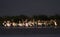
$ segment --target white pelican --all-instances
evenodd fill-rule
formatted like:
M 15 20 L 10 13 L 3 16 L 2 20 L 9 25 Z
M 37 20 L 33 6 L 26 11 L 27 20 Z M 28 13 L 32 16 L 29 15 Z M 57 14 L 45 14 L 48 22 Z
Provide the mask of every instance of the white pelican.
M 17 26 L 17 23 L 13 22 L 12 24 L 14 27 Z
M 23 26 L 23 24 L 22 23 L 18 23 L 18 26 Z
M 54 25 L 57 26 L 56 20 L 55 22 L 54 20 Z
M 6 27 L 6 22 L 5 20 L 2 24 Z
M 31 21 L 29 21 L 28 24 L 30 27 L 33 26 Z
M 10 21 L 7 21 L 6 26 L 10 27 L 11 25 Z

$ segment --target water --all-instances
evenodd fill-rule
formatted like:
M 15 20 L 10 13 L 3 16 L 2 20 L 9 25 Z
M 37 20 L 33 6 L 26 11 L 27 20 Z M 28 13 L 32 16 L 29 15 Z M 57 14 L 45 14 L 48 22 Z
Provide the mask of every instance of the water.
M 20 32 L 20 28 L 17 29 L 17 28 L 14 29 L 14 28 L 13 29 L 10 29 L 7 32 L 11 33 L 11 34 L 4 34 L 5 32 L 4 32 L 5 31 L 5 28 L 3 28 L 3 29 L 1 28 L 0 30 L 0 37 L 60 37 L 60 28 L 55 29 L 53 28 L 51 29 L 52 28 L 44 29 L 44 28 L 40 29 L 40 30 L 38 29 L 39 31 L 41 30 L 42 31 L 42 33 L 40 32 L 40 34 L 27 34 L 23 32 L 23 34 L 21 34 L 19 33 Z M 14 30 L 16 31 L 16 33 L 15 32 L 12 32 L 16 34 L 12 34 L 11 32 Z M 54 33 L 54 34 L 51 34 Z M 32 29 L 34 31 L 34 30 Z M 2 34 L 1 33 L 2 32 Z M 46 32 L 48 32 L 46 33 Z M 42 33 L 44 33 L 42 34 Z M 2 29 L 2 30 L 1 30 Z M 24 30 L 24 29 L 23 29 Z M 28 29 L 29 30 L 29 29 Z M 28 32 L 29 32 L 29 31 Z M 51 32 L 52 31 L 52 32 Z M 51 33 L 50 32 L 51 32 Z M 17 34 L 16 33 L 17 33 Z M 19 33 L 19 34 L 18 33 Z
M 60 37 L 60 34 L 35 34 L 37 35 L 33 34 L 34 35 L 29 34 L 31 35 L 0 35 L 0 37 Z

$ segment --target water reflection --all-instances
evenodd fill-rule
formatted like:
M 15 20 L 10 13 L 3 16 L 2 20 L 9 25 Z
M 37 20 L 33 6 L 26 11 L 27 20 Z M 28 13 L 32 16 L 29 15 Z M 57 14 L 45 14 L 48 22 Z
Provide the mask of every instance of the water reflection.
M 58 34 L 40 34 L 28 35 L 24 34 L 26 35 L 0 35 L 0 37 L 60 37 L 60 35 Z

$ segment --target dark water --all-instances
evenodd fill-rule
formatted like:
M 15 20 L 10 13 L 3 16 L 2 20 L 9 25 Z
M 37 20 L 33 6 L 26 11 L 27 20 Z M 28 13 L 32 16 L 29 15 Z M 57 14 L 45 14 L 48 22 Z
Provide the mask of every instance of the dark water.
M 60 37 L 60 34 L 38 34 L 34 35 L 36 34 L 32 35 L 31 34 L 29 35 L 0 35 L 0 37 Z
M 18 28 L 0 28 L 0 37 L 60 37 L 60 28 L 42 28 L 36 29 L 38 28 L 33 29 L 35 28 L 31 29 L 30 28 L 28 29 L 22 28 L 24 29 Z

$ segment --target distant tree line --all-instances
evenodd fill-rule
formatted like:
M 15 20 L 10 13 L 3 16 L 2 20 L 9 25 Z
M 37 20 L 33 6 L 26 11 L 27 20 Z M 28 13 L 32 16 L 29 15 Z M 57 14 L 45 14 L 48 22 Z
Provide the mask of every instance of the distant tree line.
M 0 23 L 5 20 L 10 20 L 11 21 L 12 20 L 17 22 L 19 20 L 26 20 L 24 19 L 32 20 L 30 19 L 39 20 L 48 20 L 52 19 L 55 20 L 53 19 L 60 20 L 60 15 L 49 16 L 43 15 L 35 15 L 30 17 L 25 15 L 21 15 L 19 16 L 4 16 L 0 17 Z

